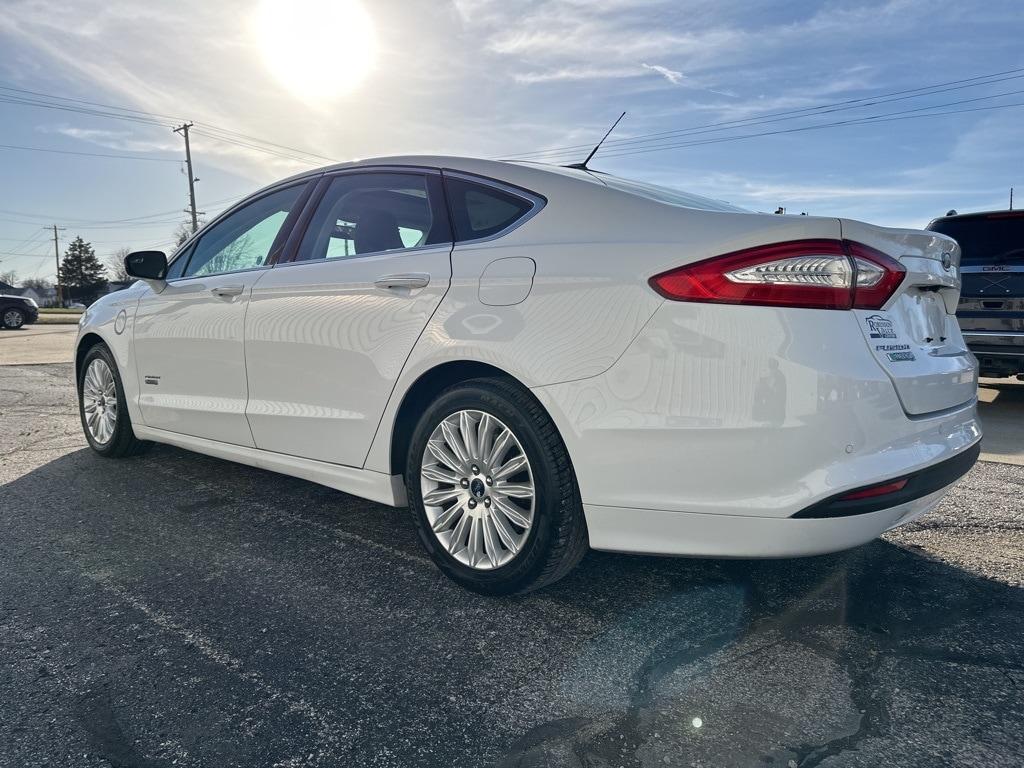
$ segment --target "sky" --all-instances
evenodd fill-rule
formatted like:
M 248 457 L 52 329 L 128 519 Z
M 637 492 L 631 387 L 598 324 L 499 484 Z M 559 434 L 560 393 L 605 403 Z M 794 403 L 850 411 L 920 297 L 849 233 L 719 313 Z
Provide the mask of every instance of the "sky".
M 571 162 L 581 160 L 622 110 L 627 115 L 590 167 L 630 178 L 676 187 L 759 210 L 850 217 L 885 225 L 920 228 L 944 212 L 1006 208 L 1011 185 L 1024 200 L 1024 11 L 1019 0 L 894 0 L 875 2 L 677 0 L 179 0 L 168 2 L 112 0 L 4 0 L 0 6 L 0 257 L 0 272 L 53 279 L 53 229 L 57 223 L 60 252 L 79 234 L 105 259 L 120 247 L 168 249 L 188 201 L 182 139 L 170 127 L 194 120 L 192 147 L 199 209 L 211 217 L 238 198 L 290 173 L 335 161 L 414 152 Z M 52 108 L 55 103 L 91 112 L 113 112 L 83 102 L 114 106 L 135 120 Z M 984 77 L 911 94 L 899 92 Z

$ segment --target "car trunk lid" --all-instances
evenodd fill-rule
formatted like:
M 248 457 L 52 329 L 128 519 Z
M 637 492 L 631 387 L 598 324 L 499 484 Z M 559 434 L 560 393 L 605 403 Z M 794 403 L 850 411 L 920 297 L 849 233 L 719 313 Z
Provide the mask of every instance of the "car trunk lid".
M 977 374 L 976 361 L 967 348 L 955 317 L 960 292 L 959 247 L 951 238 L 932 232 L 887 228 L 841 219 L 842 237 L 876 249 L 899 261 L 906 270 L 906 276 L 894 295 L 880 310 L 854 310 L 864 337 L 873 355 L 892 381 L 905 412 L 913 417 L 957 407 L 976 398 Z

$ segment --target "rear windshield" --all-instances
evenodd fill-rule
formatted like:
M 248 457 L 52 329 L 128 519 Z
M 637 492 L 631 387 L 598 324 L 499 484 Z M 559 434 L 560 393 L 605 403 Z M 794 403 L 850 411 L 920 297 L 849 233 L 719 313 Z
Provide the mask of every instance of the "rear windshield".
M 609 187 L 658 202 L 682 207 L 721 212 L 750 212 L 745 209 L 723 201 L 708 198 L 663 186 L 628 180 L 604 174 L 596 174 L 599 179 Z
M 940 219 L 935 221 L 928 228 L 932 230 L 953 237 L 960 245 L 962 252 L 961 264 L 965 266 L 1012 262 L 1024 263 L 1024 214 L 1008 213 L 981 217 Z

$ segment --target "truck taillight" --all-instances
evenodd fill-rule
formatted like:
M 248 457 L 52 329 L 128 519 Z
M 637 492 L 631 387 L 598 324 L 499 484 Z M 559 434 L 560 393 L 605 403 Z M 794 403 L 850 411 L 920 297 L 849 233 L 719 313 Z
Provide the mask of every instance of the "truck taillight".
M 872 248 L 856 242 L 825 239 L 809 239 L 761 246 L 711 258 L 654 276 L 649 281 L 652 288 L 667 299 L 681 301 L 831 309 L 880 309 L 895 292 L 905 276 L 905 269 L 898 261 Z

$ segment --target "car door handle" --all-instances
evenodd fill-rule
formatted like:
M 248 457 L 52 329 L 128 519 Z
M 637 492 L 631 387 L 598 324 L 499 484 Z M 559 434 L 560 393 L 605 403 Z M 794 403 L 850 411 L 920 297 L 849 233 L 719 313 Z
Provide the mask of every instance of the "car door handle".
M 430 278 L 429 274 L 417 273 L 410 273 L 406 274 L 396 274 L 381 277 L 374 281 L 375 287 L 386 289 L 416 289 L 425 287 L 429 284 Z
M 219 286 L 211 289 L 212 294 L 219 297 L 232 297 L 240 295 L 244 291 L 244 286 L 240 285 L 231 285 L 227 286 Z

